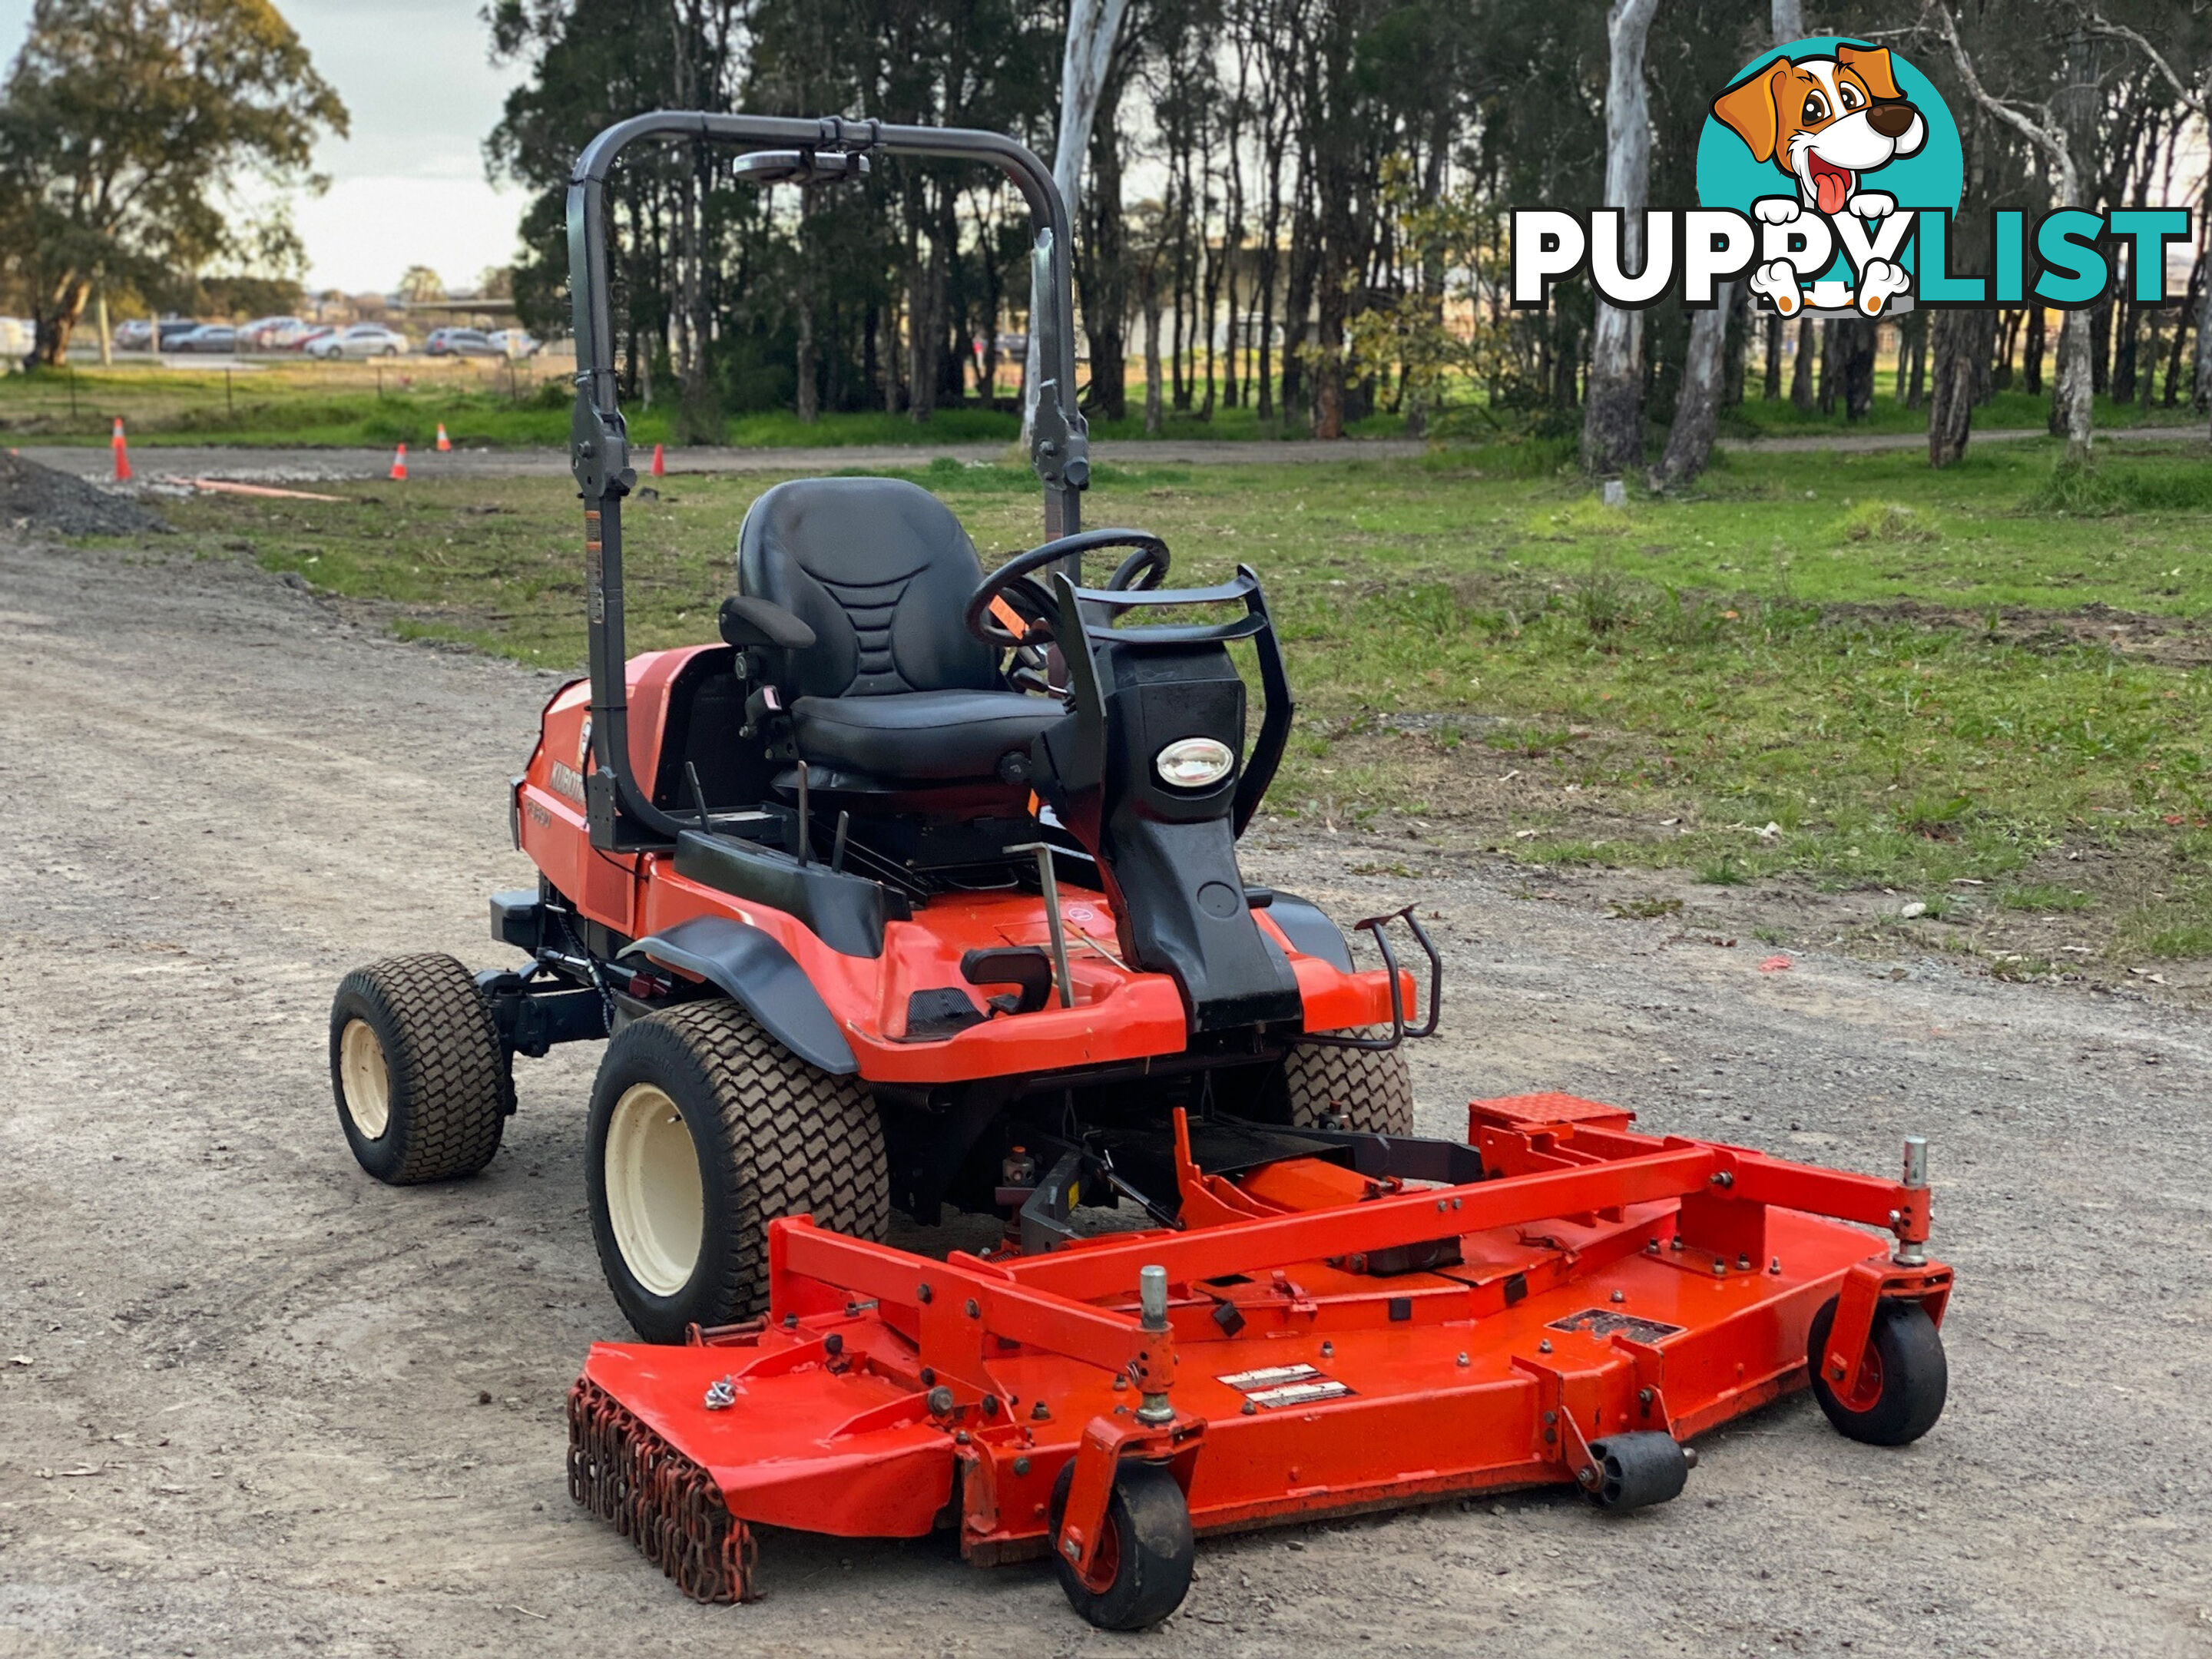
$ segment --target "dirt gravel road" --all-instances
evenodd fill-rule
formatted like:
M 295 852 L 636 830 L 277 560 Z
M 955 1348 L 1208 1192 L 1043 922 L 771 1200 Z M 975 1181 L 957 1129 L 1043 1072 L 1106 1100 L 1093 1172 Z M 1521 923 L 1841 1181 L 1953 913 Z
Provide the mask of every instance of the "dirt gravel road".
M 1953 967 L 1802 956 L 1789 972 L 1757 972 L 1758 952 L 1669 941 L 1683 922 L 1605 921 L 1593 904 L 1527 898 L 1512 874 L 1469 864 L 1427 887 L 1452 969 L 1448 1032 L 1416 1060 L 1424 1127 L 1451 1130 L 1467 1097 L 1556 1085 L 1633 1106 L 1646 1123 L 1887 1171 L 1909 1130 L 1933 1139 L 1938 1249 L 1958 1267 L 1949 1412 L 1917 1447 L 1887 1454 L 1842 1441 L 1802 1395 L 1713 1436 L 1682 1499 L 1619 1521 L 1548 1492 L 1206 1543 L 1186 1609 L 1148 1638 L 1107 1638 L 1078 1624 L 1042 1565 L 971 1571 L 945 1547 L 769 1539 L 761 1605 L 698 1608 L 565 1497 L 562 1398 L 590 1340 L 623 1334 L 587 1236 L 577 1149 L 592 1054 L 526 1064 L 506 1149 L 477 1181 L 402 1192 L 375 1186 L 347 1156 L 328 1099 L 323 1031 L 330 989 L 348 966 L 384 952 L 441 948 L 489 963 L 483 894 L 527 873 L 507 846 L 502 783 L 524 757 L 547 678 L 375 637 L 248 565 L 0 546 L 0 1654 L 2193 1654 L 2212 1650 L 2212 1437 L 2202 1402 L 2212 1361 L 2205 1029 L 2168 1004 L 1966 978 Z M 1369 845 L 1272 824 L 1255 832 L 1251 870 L 1356 915 L 1408 898 Z

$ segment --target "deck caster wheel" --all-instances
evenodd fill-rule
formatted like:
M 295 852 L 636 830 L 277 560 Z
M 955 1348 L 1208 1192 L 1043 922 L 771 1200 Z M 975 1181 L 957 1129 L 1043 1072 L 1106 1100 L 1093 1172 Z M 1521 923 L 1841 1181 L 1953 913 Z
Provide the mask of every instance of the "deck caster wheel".
M 1137 1631 L 1156 1625 L 1177 1610 L 1188 1591 L 1194 1559 L 1194 1539 L 1187 1503 L 1169 1468 L 1156 1464 L 1127 1461 L 1118 1466 L 1108 1506 L 1105 1534 L 1093 1573 L 1086 1577 L 1055 1551 L 1053 1560 L 1062 1588 L 1073 1608 L 1094 1626 L 1105 1630 Z M 1048 1510 L 1052 1536 L 1056 1538 L 1076 1466 L 1071 1457 L 1054 1482 Z
M 333 1090 L 342 1127 L 356 1159 L 368 1173 L 388 1184 L 406 1185 L 473 1175 L 487 1166 L 499 1147 L 505 1117 L 514 1109 L 509 1058 L 472 975 L 459 960 L 441 953 L 382 960 L 346 975 L 334 998 L 330 1023 L 330 1061 Z
M 635 1329 L 648 1342 L 681 1343 L 689 1325 L 722 1325 L 760 1315 L 768 1296 L 767 1222 L 777 1217 L 810 1213 L 822 1228 L 879 1241 L 890 1221 L 890 1181 L 880 1124 L 872 1097 L 858 1079 L 828 1074 L 790 1053 L 734 1001 L 697 1002 L 630 1022 L 608 1042 L 595 1085 L 586 1138 L 586 1192 L 594 1238 L 611 1291 Z
M 1808 1349 L 1812 1391 L 1833 1426 L 1848 1437 L 1871 1445 L 1899 1446 L 1912 1443 L 1928 1431 L 1940 1417 L 1948 1395 L 1948 1363 L 1938 1330 L 1924 1308 L 1917 1304 L 1886 1298 L 1876 1304 L 1868 1352 L 1861 1366 L 1857 1387 L 1848 1399 L 1838 1396 L 1823 1373 L 1828 1339 L 1838 1309 L 1838 1298 L 1831 1297 L 1815 1315 L 1809 1328 Z
M 1689 1471 L 1694 1465 L 1694 1453 L 1662 1431 L 1635 1431 L 1612 1436 L 1589 1444 L 1591 1461 L 1578 1475 L 1586 1495 L 1601 1509 L 1627 1511 L 1671 1500 L 1683 1492 Z

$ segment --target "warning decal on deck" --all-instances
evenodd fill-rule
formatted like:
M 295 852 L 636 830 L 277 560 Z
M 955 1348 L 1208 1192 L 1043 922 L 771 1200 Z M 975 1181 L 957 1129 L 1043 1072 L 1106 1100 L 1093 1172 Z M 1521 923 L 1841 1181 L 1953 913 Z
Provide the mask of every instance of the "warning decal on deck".
M 1351 1395 L 1355 1392 L 1341 1382 L 1326 1376 L 1312 1365 L 1303 1364 L 1260 1369 L 1218 1376 L 1217 1380 L 1243 1393 L 1253 1404 L 1264 1409 L 1294 1407 Z
M 1649 1344 L 1680 1333 L 1685 1328 L 1633 1316 L 1607 1309 L 1593 1307 L 1551 1323 L 1547 1328 L 1565 1332 L 1584 1331 L 1601 1340 L 1617 1334 L 1627 1336 L 1631 1340 Z

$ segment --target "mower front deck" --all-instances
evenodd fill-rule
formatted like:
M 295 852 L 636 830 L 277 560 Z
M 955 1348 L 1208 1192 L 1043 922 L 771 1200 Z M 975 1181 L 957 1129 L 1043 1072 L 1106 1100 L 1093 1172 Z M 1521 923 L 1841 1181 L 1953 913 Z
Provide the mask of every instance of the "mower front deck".
M 769 1525 L 848 1536 L 910 1536 L 957 1522 L 964 1555 L 983 1565 L 1057 1550 L 1085 1580 L 1114 1569 L 1099 1559 L 1109 1495 L 1123 1460 L 1170 1469 L 1199 1533 L 1397 1505 L 1486 1489 L 1571 1482 L 1617 1508 L 1672 1498 L 1690 1463 L 1674 1445 L 1808 1382 L 1808 1330 L 1834 1297 L 1825 1384 L 1847 1403 L 1880 1383 L 1863 1362 L 1880 1301 L 1917 1302 L 1939 1323 L 1952 1275 L 1925 1259 L 1927 1188 L 1792 1164 L 1722 1144 L 1635 1133 L 1621 1109 L 1549 1094 L 1474 1103 L 1467 1147 L 1344 1137 L 1366 1173 L 1326 1155 L 1268 1163 L 1228 1180 L 1200 1170 L 1177 1114 L 1181 1229 L 1113 1234 L 1033 1255 L 936 1261 L 817 1230 L 802 1218 L 771 1224 L 771 1314 L 760 1324 L 697 1334 L 693 1346 L 597 1344 L 572 1395 L 571 1494 L 630 1536 L 692 1596 L 726 1601 L 755 1595 L 751 1528 Z M 1372 1166 L 1474 1170 L 1482 1178 L 1431 1186 Z M 1895 1233 L 1898 1260 L 1875 1247 L 1865 1227 Z

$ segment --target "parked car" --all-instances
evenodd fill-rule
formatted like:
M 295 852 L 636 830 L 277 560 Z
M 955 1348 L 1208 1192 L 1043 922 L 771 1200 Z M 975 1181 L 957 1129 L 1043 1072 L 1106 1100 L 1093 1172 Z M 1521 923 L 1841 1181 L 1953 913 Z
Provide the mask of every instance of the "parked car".
M 328 337 L 338 331 L 332 325 L 307 325 L 280 337 L 278 349 L 304 351 L 317 342 Z
M 521 360 L 535 356 L 542 349 L 542 343 L 526 330 L 517 328 L 498 331 L 487 337 L 490 343 L 503 356 L 512 360 Z
M 158 344 L 161 350 L 167 351 L 175 349 L 177 343 L 203 325 L 195 319 L 181 318 L 164 318 L 159 324 Z
M 165 344 L 165 349 L 184 353 L 231 353 L 238 349 L 239 330 L 231 325 L 212 324 L 201 325 L 180 336 L 171 344 Z
M 238 342 L 240 349 L 262 350 L 272 349 L 274 338 L 283 328 L 300 326 L 300 319 L 289 315 L 272 315 L 254 319 L 238 326 Z
M 143 350 L 153 336 L 153 322 L 146 319 L 134 319 L 123 323 L 113 330 L 112 338 L 113 347 L 118 349 L 131 350 Z
M 464 327 L 444 327 L 433 331 L 423 347 L 427 354 L 435 356 L 496 356 L 503 354 L 482 331 Z
M 362 323 L 309 343 L 305 349 L 309 356 L 326 361 L 351 357 L 396 356 L 412 349 L 406 337 L 380 324 Z

